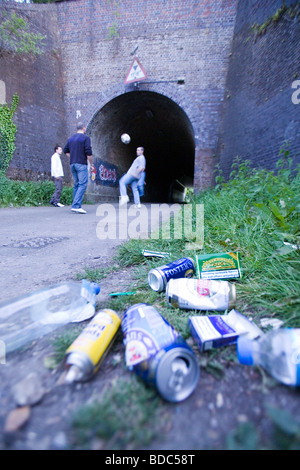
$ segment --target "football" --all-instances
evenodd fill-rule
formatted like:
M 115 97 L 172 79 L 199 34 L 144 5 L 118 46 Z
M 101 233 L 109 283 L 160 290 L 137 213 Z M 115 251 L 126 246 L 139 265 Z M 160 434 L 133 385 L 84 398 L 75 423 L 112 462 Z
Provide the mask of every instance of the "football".
M 130 136 L 126 133 L 123 133 L 121 136 L 121 141 L 125 144 L 129 144 L 131 140 Z

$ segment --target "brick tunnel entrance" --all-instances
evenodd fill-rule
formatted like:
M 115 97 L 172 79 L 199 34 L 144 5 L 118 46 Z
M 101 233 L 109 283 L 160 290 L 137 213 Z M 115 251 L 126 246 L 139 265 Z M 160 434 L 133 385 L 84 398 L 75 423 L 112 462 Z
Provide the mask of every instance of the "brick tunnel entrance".
M 94 117 L 88 127 L 88 133 L 91 137 L 94 157 L 96 161 L 103 161 L 115 167 L 119 178 L 127 171 L 136 155 L 136 148 L 142 145 L 145 149 L 145 155 L 147 164 L 145 194 L 141 202 L 180 202 L 180 194 L 181 184 L 187 187 L 193 187 L 195 150 L 194 131 L 189 119 L 183 109 L 172 100 L 156 92 L 142 91 L 133 91 L 121 95 L 108 102 Z M 98 194 L 101 199 L 108 197 L 118 197 L 118 184 L 113 188 L 108 188 L 107 184 L 96 181 L 97 185 L 88 191 Z M 127 133 L 132 137 L 129 145 L 122 144 L 120 137 L 122 133 Z M 129 189 L 128 193 L 132 201 L 132 196 Z

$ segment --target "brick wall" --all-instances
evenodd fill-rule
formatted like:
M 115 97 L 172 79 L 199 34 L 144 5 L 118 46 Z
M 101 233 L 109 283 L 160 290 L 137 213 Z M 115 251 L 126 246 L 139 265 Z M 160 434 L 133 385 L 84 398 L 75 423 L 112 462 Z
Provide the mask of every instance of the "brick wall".
M 1 11 L 1 18 L 4 12 L 10 13 L 15 12 L 25 20 L 28 25 L 28 31 L 42 34 L 46 37 L 42 55 L 34 56 L 26 54 L 12 54 L 7 50 L 2 50 L 0 65 L 0 79 L 5 83 L 6 97 L 5 101 L 9 106 L 14 94 L 19 95 L 19 104 L 14 119 L 17 127 L 16 142 L 16 150 L 12 159 L 7 174 L 10 178 L 38 180 L 49 179 L 50 175 L 50 158 L 53 153 L 53 149 L 56 143 L 64 142 L 66 134 L 65 125 L 65 112 L 63 98 L 63 86 L 61 72 L 61 61 L 59 37 L 58 33 L 59 29 L 57 18 L 57 8 L 53 5 L 16 5 L 10 2 Z M 70 180 L 70 172 L 69 165 L 64 162 L 66 180 Z
M 268 18 L 272 17 L 282 5 L 282 0 L 266 0 L 262 2 L 256 0 L 249 2 L 240 1 L 238 7 L 233 44 L 226 87 L 226 94 L 218 150 L 221 166 L 225 176 L 228 177 L 233 159 L 237 156 L 250 160 L 253 166 L 274 169 L 281 148 L 287 149 L 295 158 L 295 163 L 300 161 L 300 104 L 292 103 L 292 96 L 295 91 L 292 87 L 293 82 L 300 77 L 300 25 L 297 19 L 293 19 L 287 15 L 276 24 L 272 23 L 268 26 L 265 33 L 259 36 L 254 33 L 251 27 L 255 24 L 263 25 Z M 287 6 L 296 5 L 295 1 L 286 1 Z
M 77 120 L 84 120 L 91 130 L 97 113 L 113 99 L 132 90 L 124 85 L 124 79 L 132 61 L 134 50 L 147 72 L 148 79 L 141 84 L 141 89 L 156 93 L 171 100 L 183 110 L 193 131 L 195 164 L 194 169 L 194 185 L 196 189 L 208 186 L 212 181 L 224 89 L 234 24 L 237 0 L 185 0 L 139 0 L 135 2 L 131 0 L 114 1 L 104 0 L 71 0 L 48 5 L 8 5 L 7 9 L 14 9 L 26 17 L 32 29 L 47 36 L 45 54 L 36 58 L 10 56 L 5 53 L 5 62 L 0 63 L 0 79 L 5 82 L 7 89 L 7 102 L 15 92 L 20 96 L 20 104 L 15 118 L 18 129 L 15 154 L 9 168 L 8 175 L 15 177 L 37 179 L 49 174 L 49 157 L 56 142 L 63 143 L 75 129 Z M 179 78 L 184 78 L 184 86 L 178 86 L 175 81 Z M 112 145 L 105 153 L 114 153 Z M 187 133 L 191 130 L 183 129 L 179 133 Z
M 168 129 L 172 127 L 171 117 L 175 118 L 176 105 L 180 108 L 182 128 L 174 127 L 176 134 L 186 134 L 189 145 L 194 144 L 194 186 L 196 190 L 209 186 L 213 181 L 213 169 L 218 161 L 227 177 L 235 155 L 250 159 L 254 164 L 273 169 L 280 150 L 288 139 L 290 152 L 299 159 L 299 105 L 292 102 L 293 82 L 299 79 L 299 22 L 285 17 L 277 24 L 270 25 L 264 35 L 257 38 L 250 27 L 254 24 L 262 24 L 282 6 L 282 0 L 252 0 L 248 2 L 241 0 L 139 0 L 135 2 L 131 0 L 70 0 L 50 4 L 39 5 L 6 3 L 5 10 L 18 12 L 30 25 L 31 30 L 47 36 L 44 54 L 37 57 L 11 55 L 8 51 L 3 51 L 0 63 L 0 80 L 5 83 L 6 100 L 9 104 L 14 93 L 20 95 L 20 103 L 14 119 L 18 128 L 15 153 L 8 171 L 8 176 L 31 179 L 48 178 L 50 173 L 50 158 L 55 142 L 64 144 L 79 120 L 85 121 L 91 133 L 102 132 L 97 126 L 106 116 L 111 120 L 105 134 L 95 138 L 96 157 L 108 156 L 114 163 L 119 157 L 121 170 L 129 160 L 125 153 L 121 157 L 112 139 L 117 120 L 113 121 L 113 113 L 118 114 L 126 100 L 119 100 L 120 109 L 109 104 L 136 89 L 123 83 L 134 55 L 139 58 L 148 75 L 147 80 L 140 82 L 139 89 L 170 100 Z M 70 181 L 69 165 L 64 160 L 65 171 Z M 184 86 L 176 83 L 177 78 L 184 78 Z M 296 0 L 286 0 L 287 6 L 294 5 Z M 163 109 L 166 102 L 162 99 L 160 104 Z
M 58 3 L 58 14 L 60 27 L 62 50 L 64 87 L 68 133 L 73 132 L 79 119 L 90 125 L 97 112 L 111 100 L 130 91 L 123 83 L 133 58 L 133 50 L 148 74 L 147 81 L 140 83 L 140 89 L 158 93 L 171 99 L 183 109 L 193 126 L 195 142 L 195 156 L 194 185 L 197 190 L 211 184 L 219 130 L 220 116 L 224 94 L 226 76 L 234 24 L 237 0 L 204 0 L 200 2 L 193 0 L 145 0 L 116 2 L 86 0 L 62 2 Z M 173 82 L 182 77 L 186 80 L 183 87 L 178 86 Z M 117 36 L 110 34 L 113 26 Z

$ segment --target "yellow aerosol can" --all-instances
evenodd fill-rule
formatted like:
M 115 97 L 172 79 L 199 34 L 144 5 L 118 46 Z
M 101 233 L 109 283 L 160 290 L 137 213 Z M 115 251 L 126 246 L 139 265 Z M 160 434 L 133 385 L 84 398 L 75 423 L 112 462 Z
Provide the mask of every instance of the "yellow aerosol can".
M 110 348 L 114 340 L 121 323 L 121 320 L 115 311 L 108 309 L 100 310 L 66 351 L 65 364 L 67 371 L 65 378 L 65 382 L 69 383 L 89 380 L 98 370 L 102 362 Z

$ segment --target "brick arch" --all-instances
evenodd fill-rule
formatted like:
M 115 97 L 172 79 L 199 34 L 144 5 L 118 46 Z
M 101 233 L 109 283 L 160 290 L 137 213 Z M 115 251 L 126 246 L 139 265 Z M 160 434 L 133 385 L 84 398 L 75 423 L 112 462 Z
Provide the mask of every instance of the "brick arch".
M 126 93 L 129 93 L 137 90 L 153 92 L 163 96 L 171 100 L 183 110 L 189 120 L 193 130 L 195 146 L 194 189 L 196 193 L 200 190 L 210 186 L 213 180 L 213 149 L 207 148 L 206 141 L 207 130 L 204 121 L 204 117 L 194 100 L 190 99 L 188 95 L 184 91 L 183 85 L 164 83 L 151 84 L 146 82 L 139 82 L 138 88 L 133 86 L 125 87 L 124 83 L 120 83 L 113 86 L 104 92 L 102 91 L 88 108 L 86 114 L 87 132 L 89 132 L 89 128 L 94 118 L 101 109 L 112 100 Z
M 160 84 L 150 84 L 144 83 L 139 83 L 138 88 L 133 86 L 126 88 L 123 83 L 115 85 L 104 92 L 101 92 L 88 108 L 86 114 L 87 132 L 93 120 L 97 113 L 107 104 L 112 100 L 123 94 L 139 90 L 153 92 L 168 98 L 178 105 L 185 113 L 189 119 L 194 131 L 195 143 L 196 147 L 198 146 L 200 138 L 199 138 L 201 130 L 200 125 L 202 118 L 197 107 L 194 102 L 187 99 L 184 93 L 179 91 L 178 87 L 183 85 L 174 85 L 166 83 Z

